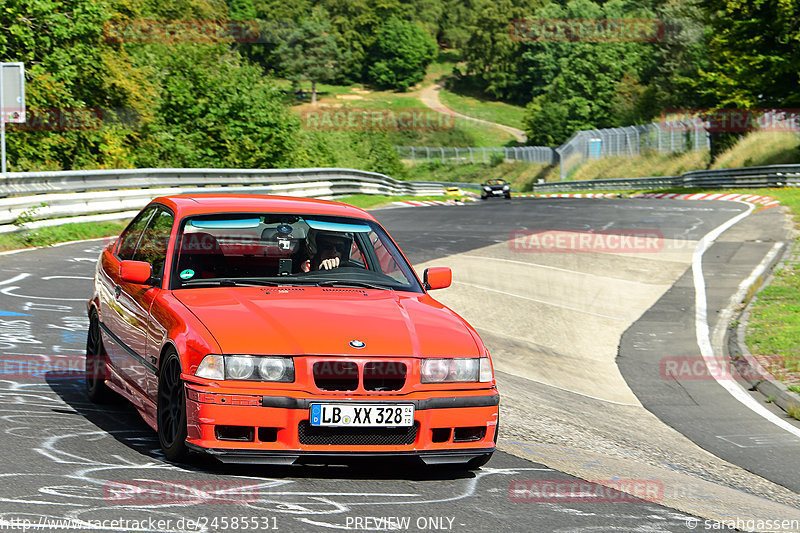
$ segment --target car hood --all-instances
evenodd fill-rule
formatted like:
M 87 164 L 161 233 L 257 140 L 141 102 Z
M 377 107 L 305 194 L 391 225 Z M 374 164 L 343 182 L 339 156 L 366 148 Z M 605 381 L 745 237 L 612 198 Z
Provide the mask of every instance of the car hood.
M 425 294 L 359 289 L 304 287 L 268 288 L 239 288 L 216 287 L 175 291 L 174 295 L 208 328 L 224 353 L 233 354 L 237 353 L 299 355 L 402 356 L 476 357 L 481 355 L 477 337 L 459 316 Z M 362 341 L 366 347 L 359 349 L 350 347 L 352 340 Z

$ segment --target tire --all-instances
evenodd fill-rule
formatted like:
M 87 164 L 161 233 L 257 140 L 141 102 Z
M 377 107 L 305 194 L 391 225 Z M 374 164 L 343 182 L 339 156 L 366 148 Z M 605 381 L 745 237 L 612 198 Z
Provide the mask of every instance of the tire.
M 85 369 L 85 382 L 87 395 L 90 401 L 100 404 L 109 402 L 114 399 L 114 394 L 105 383 L 106 365 L 106 354 L 103 346 L 97 314 L 94 310 L 90 316 L 90 322 L 87 334 Z
M 186 459 L 188 452 L 185 441 L 187 437 L 187 430 L 185 392 L 185 387 L 180 378 L 181 368 L 179 356 L 173 349 L 166 353 L 159 375 L 157 403 L 157 430 L 161 449 L 168 460 L 176 462 Z

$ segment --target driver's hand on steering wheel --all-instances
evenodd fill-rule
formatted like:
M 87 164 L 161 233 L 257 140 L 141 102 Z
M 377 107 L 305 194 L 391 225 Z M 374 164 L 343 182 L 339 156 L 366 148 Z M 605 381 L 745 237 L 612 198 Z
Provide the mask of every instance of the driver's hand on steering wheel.
M 318 270 L 330 270 L 339 266 L 340 264 L 340 257 L 332 257 L 334 258 L 323 259 L 320 263 Z

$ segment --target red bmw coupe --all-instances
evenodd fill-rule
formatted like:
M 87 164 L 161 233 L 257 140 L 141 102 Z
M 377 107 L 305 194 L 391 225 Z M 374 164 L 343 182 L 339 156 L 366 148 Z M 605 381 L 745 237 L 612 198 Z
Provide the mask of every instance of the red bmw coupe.
M 489 354 L 475 330 L 458 315 L 429 296 L 428 291 L 450 286 L 450 268 L 428 268 L 421 282 L 396 244 L 370 213 L 337 202 L 252 195 L 187 195 L 156 198 L 143 209 L 115 242 L 104 249 L 97 264 L 93 294 L 88 304 L 87 390 L 90 400 L 101 402 L 113 392 L 129 400 L 156 433 L 168 460 L 181 460 L 189 451 L 210 454 L 223 462 L 283 464 L 310 461 L 334 462 L 351 457 L 411 456 L 427 464 L 454 463 L 476 469 L 488 461 L 496 446 L 499 399 Z

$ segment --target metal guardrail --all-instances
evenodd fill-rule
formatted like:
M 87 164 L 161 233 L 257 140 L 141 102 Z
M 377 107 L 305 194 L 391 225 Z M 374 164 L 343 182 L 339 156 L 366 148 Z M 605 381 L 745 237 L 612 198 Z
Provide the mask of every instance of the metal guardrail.
M 170 194 L 223 192 L 270 194 L 331 199 L 354 194 L 409 195 L 413 196 L 442 195 L 442 186 L 434 183 L 400 181 L 378 173 L 350 169 L 328 168 L 245 170 L 221 169 L 149 169 L 73 171 L 6 174 L 8 178 L 0 183 L 0 233 L 18 230 L 14 224 L 21 216 L 34 221 L 137 211 L 155 197 Z
M 604 191 L 633 189 L 642 190 L 650 190 L 668 188 L 759 188 L 800 186 L 800 164 L 796 165 L 780 165 L 726 169 L 691 171 L 678 176 L 587 180 L 554 182 L 543 184 L 534 184 L 533 193 L 552 193 L 574 191 Z
M 21 217 L 47 225 L 67 222 L 129 217 L 153 198 L 162 195 L 188 193 L 236 192 L 289 195 L 302 197 L 333 198 L 355 194 L 410 195 L 441 195 L 445 186 L 476 188 L 475 184 L 439 182 L 403 182 L 381 174 L 351 169 L 315 168 L 275 170 L 182 169 L 98 170 L 8 174 L 8 179 L 0 183 L 0 233 L 19 230 L 14 223 Z M 694 171 L 677 176 L 553 182 L 533 185 L 533 193 L 553 193 L 575 191 L 648 190 L 668 188 L 755 188 L 800 186 L 800 165 L 775 165 L 759 167 Z
M 682 176 L 668 176 L 662 177 L 628 178 L 570 181 L 554 182 L 542 184 L 533 184 L 533 193 L 551 193 L 577 191 L 610 191 L 636 189 L 637 190 L 651 190 L 678 187 L 682 186 Z

